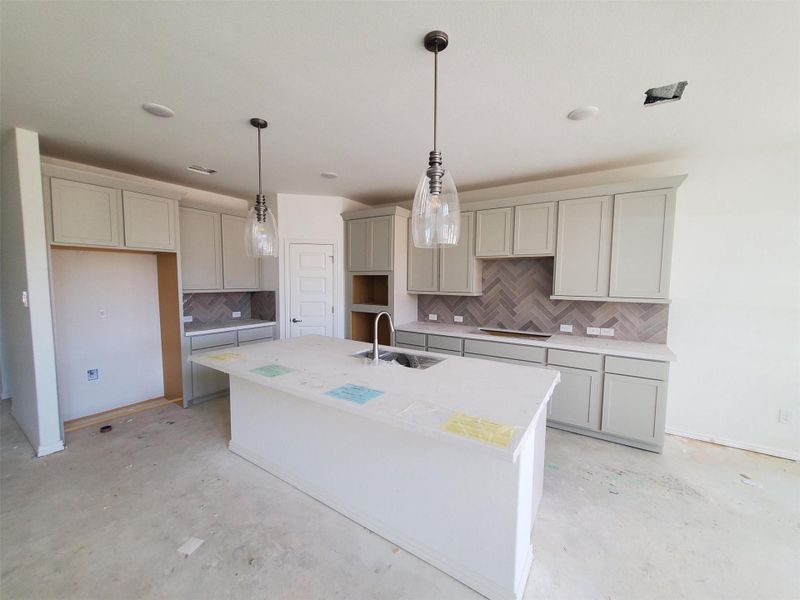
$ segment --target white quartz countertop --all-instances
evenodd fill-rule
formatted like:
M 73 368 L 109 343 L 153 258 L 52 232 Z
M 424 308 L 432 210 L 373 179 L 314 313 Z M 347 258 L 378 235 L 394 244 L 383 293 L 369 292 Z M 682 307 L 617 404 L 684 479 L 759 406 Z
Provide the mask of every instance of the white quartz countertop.
M 666 344 L 662 344 L 617 340 L 601 337 L 586 337 L 554 334 L 546 339 L 537 339 L 487 334 L 475 326 L 455 325 L 419 321 L 396 326 L 397 330 L 402 331 L 475 339 L 514 344 L 558 349 L 667 362 L 675 361 L 676 357 Z
M 521 443 L 544 410 L 560 377 L 558 370 L 532 366 L 521 366 L 469 358 L 435 355 L 443 361 L 425 370 L 407 368 L 395 363 L 373 366 L 365 359 L 352 356 L 356 352 L 370 348 L 371 344 L 321 336 L 305 336 L 233 348 L 227 351 L 217 349 L 191 355 L 190 361 L 305 399 L 451 443 L 468 445 L 507 460 L 516 460 Z M 457 413 L 512 427 L 513 433 L 506 448 L 445 431 L 442 427 Z M 361 386 L 383 393 L 362 404 L 330 396 L 326 393 L 346 384 Z M 269 378 L 252 370 L 273 365 L 288 368 L 290 372 Z M 397 349 L 408 354 L 434 354 Z
M 212 323 L 200 324 L 186 323 L 184 326 L 185 335 L 190 337 L 196 335 L 234 331 L 261 327 L 266 326 L 275 325 L 276 321 L 268 321 L 256 319 L 238 319 L 234 321 L 227 321 L 219 323 Z

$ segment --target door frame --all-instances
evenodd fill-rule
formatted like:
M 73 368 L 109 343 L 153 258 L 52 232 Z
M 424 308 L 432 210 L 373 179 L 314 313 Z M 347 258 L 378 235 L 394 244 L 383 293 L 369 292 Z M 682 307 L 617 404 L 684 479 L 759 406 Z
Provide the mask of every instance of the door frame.
M 339 272 L 337 268 L 340 263 L 339 250 L 340 240 L 315 238 L 311 239 L 299 238 L 284 238 L 280 262 L 280 267 L 283 272 L 280 276 L 281 289 L 279 296 L 277 319 L 281 327 L 281 338 L 289 338 L 290 326 L 291 287 L 290 282 L 291 267 L 290 260 L 290 249 L 293 244 L 330 245 L 333 249 L 333 305 L 332 336 L 337 338 L 339 333 L 337 323 L 341 309 L 339 298 Z

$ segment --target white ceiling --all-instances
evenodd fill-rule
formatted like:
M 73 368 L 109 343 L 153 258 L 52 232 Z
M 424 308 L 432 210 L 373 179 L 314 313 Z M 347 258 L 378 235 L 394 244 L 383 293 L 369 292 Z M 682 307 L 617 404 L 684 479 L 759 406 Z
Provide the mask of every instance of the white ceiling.
M 439 27 L 449 33 L 452 45 L 440 57 L 440 148 L 460 190 L 656 160 L 694 152 L 796 142 L 800 137 L 800 4 L 796 3 L 392 2 L 254 3 L 4 2 L 0 7 L 2 22 L 1 124 L 39 130 L 43 153 L 251 199 L 256 187 L 256 133 L 247 120 L 258 115 L 271 122 L 265 136 L 265 191 L 343 195 L 371 203 L 412 196 L 430 150 L 433 60 L 420 44 L 425 32 Z M 643 109 L 643 90 L 684 79 L 690 81 L 682 101 Z M 571 122 L 565 113 L 585 104 L 598 104 L 602 113 L 592 121 Z M 177 112 L 173 119 L 153 118 L 139 108 L 146 101 L 167 104 Z M 195 163 L 219 170 L 210 177 L 187 172 L 184 166 Z M 322 179 L 319 173 L 330 170 L 341 174 L 338 180 Z

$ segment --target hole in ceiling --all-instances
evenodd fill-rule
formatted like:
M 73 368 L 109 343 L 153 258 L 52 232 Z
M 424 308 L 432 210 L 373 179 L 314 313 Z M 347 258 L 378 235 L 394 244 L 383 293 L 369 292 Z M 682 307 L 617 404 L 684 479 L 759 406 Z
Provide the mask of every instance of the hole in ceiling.
M 648 106 L 658 104 L 680 100 L 685 89 L 688 84 L 687 80 L 675 83 L 648 89 L 645 93 L 645 97 L 644 106 Z

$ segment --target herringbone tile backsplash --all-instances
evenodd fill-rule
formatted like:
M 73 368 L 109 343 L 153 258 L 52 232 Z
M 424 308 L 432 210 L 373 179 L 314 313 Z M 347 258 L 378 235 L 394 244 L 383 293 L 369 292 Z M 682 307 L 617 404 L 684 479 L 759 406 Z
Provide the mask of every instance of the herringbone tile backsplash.
M 652 304 L 551 300 L 553 273 L 553 258 L 524 259 L 484 260 L 483 271 L 483 296 L 475 297 L 418 295 L 418 319 L 425 322 L 428 314 L 437 314 L 439 323 L 452 323 L 455 315 L 463 316 L 465 325 L 496 327 L 557 333 L 561 324 L 573 324 L 573 335 L 586 335 L 586 327 L 614 327 L 615 339 L 661 343 L 666 343 L 668 316 L 668 304 Z
M 193 316 L 193 323 L 199 324 L 218 323 L 230 321 L 232 312 L 239 311 L 243 320 L 252 318 L 268 320 L 275 320 L 275 293 L 270 291 L 263 292 L 236 292 L 183 294 L 183 314 Z

